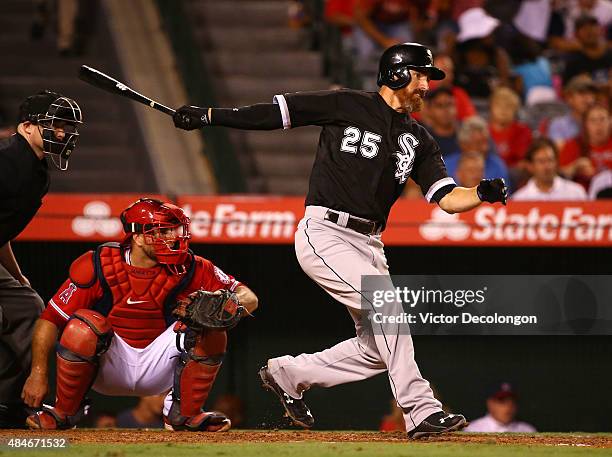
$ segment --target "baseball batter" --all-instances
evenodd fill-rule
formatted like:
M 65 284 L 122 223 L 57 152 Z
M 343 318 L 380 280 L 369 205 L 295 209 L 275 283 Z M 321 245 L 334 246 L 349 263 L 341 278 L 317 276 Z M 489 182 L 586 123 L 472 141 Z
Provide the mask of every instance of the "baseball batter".
M 70 270 L 70 276 L 52 298 L 35 327 L 32 348 L 32 370 L 21 394 L 26 404 L 39 410 L 27 419 L 28 427 L 40 429 L 71 428 L 83 415 L 86 394 L 90 388 L 105 395 L 138 396 L 157 395 L 168 392 L 163 410 L 165 427 L 172 430 L 207 431 L 225 431 L 231 427 L 230 421 L 224 414 L 202 410 L 220 367 L 227 341 L 224 321 L 215 322 L 212 318 L 220 313 L 207 314 L 209 327 L 196 326 L 193 320 L 185 319 L 185 308 L 195 304 L 195 297 L 206 291 L 232 290 L 233 306 L 222 309 L 235 317 L 240 308 L 250 313 L 257 307 L 257 298 L 250 289 L 203 258 L 195 255 L 188 249 L 189 233 L 189 220 L 178 206 L 151 199 L 141 199 L 125 210 L 121 217 L 126 235 L 123 243 L 106 243 L 74 260 Z M 48 388 L 48 357 L 61 331 L 61 337 L 57 349 L 57 385 L 55 406 L 39 408 Z M 183 311 L 176 322 L 177 310 Z
M 373 305 L 361 295 L 361 275 L 381 275 L 392 288 L 381 238 L 392 205 L 401 194 L 408 179 L 412 178 L 420 187 L 426 199 L 450 213 L 472 210 L 483 202 L 506 202 L 507 189 L 502 179 L 484 180 L 474 188 L 458 187 L 448 175 L 438 146 L 427 131 L 408 114 L 421 109 L 429 80 L 441 80 L 446 75 L 434 65 L 431 51 L 420 44 L 406 43 L 388 48 L 381 57 L 378 79 L 379 92 L 348 90 L 295 93 L 275 96 L 272 103 L 229 109 L 185 106 L 176 111 L 175 126 L 188 130 L 210 125 L 249 129 L 286 129 L 308 125 L 322 126 L 316 158 L 312 171 L 304 218 L 300 221 L 295 236 L 295 248 L 298 261 L 307 275 L 347 308 L 355 323 L 356 337 L 317 353 L 273 358 L 259 371 L 264 386 L 278 396 L 288 415 L 299 425 L 310 428 L 315 422 L 303 399 L 303 393 L 313 386 L 329 387 L 368 378 L 387 371 L 393 394 L 404 415 L 408 435 L 413 438 L 461 429 L 467 424 L 464 416 L 445 413 L 434 396 L 428 382 L 422 377 L 414 358 L 414 347 L 406 324 L 375 324 L 361 318 Z M 396 303 L 392 309 L 398 310 L 402 303 Z

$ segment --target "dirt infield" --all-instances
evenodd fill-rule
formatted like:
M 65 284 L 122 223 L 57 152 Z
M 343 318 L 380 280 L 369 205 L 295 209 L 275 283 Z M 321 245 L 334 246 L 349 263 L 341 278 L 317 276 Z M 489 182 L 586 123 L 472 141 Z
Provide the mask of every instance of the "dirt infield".
M 128 444 L 179 443 L 183 444 L 210 443 L 259 443 L 332 442 L 336 443 L 345 442 L 406 442 L 406 435 L 402 433 L 297 431 L 282 430 L 262 431 L 244 430 L 246 431 L 235 430 L 225 433 L 170 432 L 161 430 L 102 430 L 80 429 L 78 430 L 44 432 L 19 430 L 0 430 L 0 438 L 5 439 L 13 437 L 25 438 L 48 437 L 64 437 L 69 439 L 71 444 L 108 444 L 115 443 Z M 567 446 L 601 448 L 612 448 L 612 435 L 582 434 L 478 434 L 456 433 L 419 441 L 427 443 L 488 444 L 508 445 L 557 446 Z

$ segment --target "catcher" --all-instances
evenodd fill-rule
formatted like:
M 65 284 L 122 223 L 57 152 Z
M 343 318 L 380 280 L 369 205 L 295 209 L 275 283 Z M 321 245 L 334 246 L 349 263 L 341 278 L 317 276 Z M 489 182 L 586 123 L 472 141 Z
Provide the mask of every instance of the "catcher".
M 26 419 L 28 427 L 38 429 L 72 428 L 86 412 L 85 396 L 90 388 L 104 395 L 137 396 L 156 395 L 170 391 L 164 403 L 164 420 L 166 429 L 215 432 L 228 430 L 232 424 L 226 416 L 217 412 L 206 412 L 202 409 L 219 370 L 227 343 L 226 331 L 236 325 L 241 317 L 257 309 L 258 299 L 250 289 L 203 258 L 195 255 L 188 249 L 190 221 L 180 207 L 146 198 L 137 201 L 122 212 L 121 219 L 126 235 L 123 243 L 106 243 L 76 259 L 70 267 L 70 275 L 51 300 L 36 324 L 32 347 L 32 371 L 23 388 L 22 397 L 25 403 L 38 411 Z M 48 357 L 61 333 L 57 348 L 57 382 L 55 406 L 40 405 L 48 390 Z

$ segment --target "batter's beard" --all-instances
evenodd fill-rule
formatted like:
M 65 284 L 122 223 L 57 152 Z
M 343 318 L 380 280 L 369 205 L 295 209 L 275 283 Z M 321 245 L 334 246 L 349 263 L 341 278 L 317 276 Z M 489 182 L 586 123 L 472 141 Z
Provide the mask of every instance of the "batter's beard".
M 414 112 L 419 112 L 423 109 L 424 105 L 424 103 L 423 99 L 417 96 L 411 99 L 409 108 L 409 112 L 413 113 Z
M 418 112 L 422 110 L 424 106 L 424 102 L 423 100 L 427 92 L 420 90 L 416 90 L 410 97 L 408 104 L 408 111 L 412 113 L 413 112 Z

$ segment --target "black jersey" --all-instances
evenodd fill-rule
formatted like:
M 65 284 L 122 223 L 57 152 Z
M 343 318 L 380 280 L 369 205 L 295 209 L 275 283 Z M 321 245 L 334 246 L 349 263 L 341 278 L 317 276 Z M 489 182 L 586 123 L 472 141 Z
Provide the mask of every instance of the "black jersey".
M 425 128 L 408 116 L 392 109 L 378 93 L 352 90 L 301 92 L 275 96 L 275 101 L 280 107 L 284 128 L 312 125 L 323 126 L 312 171 L 306 205 L 324 206 L 385 224 L 393 204 L 402 193 L 409 176 L 417 183 L 428 201 L 443 187 L 454 184 L 454 180 L 448 176 L 439 147 Z
M 38 158 L 24 137 L 17 133 L 7 139 L 0 141 L 0 246 L 2 246 L 17 236 L 27 225 L 35 215 L 42 204 L 42 198 L 47 193 L 49 186 L 49 175 L 46 160 Z

